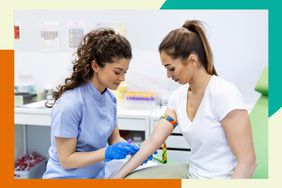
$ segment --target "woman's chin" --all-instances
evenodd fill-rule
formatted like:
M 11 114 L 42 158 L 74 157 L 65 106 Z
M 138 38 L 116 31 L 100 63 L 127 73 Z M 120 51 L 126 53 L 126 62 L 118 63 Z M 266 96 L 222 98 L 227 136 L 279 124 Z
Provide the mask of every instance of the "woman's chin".
M 108 87 L 110 90 L 116 90 L 118 87 L 119 86 L 114 84 Z

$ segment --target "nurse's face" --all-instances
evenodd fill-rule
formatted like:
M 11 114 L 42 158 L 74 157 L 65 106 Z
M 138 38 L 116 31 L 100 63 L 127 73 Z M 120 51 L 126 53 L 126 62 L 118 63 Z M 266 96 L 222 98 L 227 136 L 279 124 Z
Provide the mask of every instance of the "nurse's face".
M 181 84 L 185 84 L 190 82 L 192 78 L 193 74 L 193 67 L 188 57 L 186 60 L 184 60 L 180 58 L 174 59 L 169 55 L 163 51 L 160 54 L 160 58 L 163 66 L 167 69 L 167 77 L 170 78 L 176 82 L 180 83 Z
M 102 89 L 100 90 L 105 90 L 103 89 L 108 88 L 112 90 L 116 90 L 120 84 L 121 82 L 125 80 L 125 76 L 126 72 L 128 69 L 130 60 L 128 59 L 123 58 L 121 59 L 114 59 L 114 62 L 112 63 L 106 63 L 104 67 L 103 68 L 99 67 L 93 68 L 94 72 L 94 80 L 96 76 L 96 80 L 99 84 L 99 86 L 98 87 Z

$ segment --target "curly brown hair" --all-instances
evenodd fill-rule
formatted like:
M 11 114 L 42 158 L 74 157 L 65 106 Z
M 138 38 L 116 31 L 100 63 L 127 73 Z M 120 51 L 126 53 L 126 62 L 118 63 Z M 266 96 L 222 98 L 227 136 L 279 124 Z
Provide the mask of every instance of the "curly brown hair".
M 76 57 L 73 62 L 73 71 L 71 76 L 65 79 L 65 83 L 63 85 L 59 85 L 53 93 L 54 103 L 50 104 L 45 103 L 45 107 L 52 108 L 55 103 L 61 96 L 65 91 L 73 89 L 87 83 L 92 77 L 94 73 L 92 69 L 91 64 L 93 60 L 97 63 L 99 67 L 103 68 L 106 63 L 113 63 L 115 59 L 121 59 L 123 58 L 128 59 L 132 58 L 131 46 L 129 42 L 126 38 L 121 35 L 117 33 L 112 29 L 99 28 L 101 29 L 93 30 L 87 34 L 83 37 L 78 48 L 76 52 Z

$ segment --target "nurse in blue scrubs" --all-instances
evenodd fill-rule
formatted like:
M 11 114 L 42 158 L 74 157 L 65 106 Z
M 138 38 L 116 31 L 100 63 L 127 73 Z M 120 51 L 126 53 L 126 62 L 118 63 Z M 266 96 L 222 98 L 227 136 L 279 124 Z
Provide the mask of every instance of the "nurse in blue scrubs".
M 110 29 L 97 29 L 87 34 L 82 40 L 77 52 L 77 56 L 73 63 L 73 71 L 70 77 L 66 78 L 64 84 L 59 86 L 53 95 L 55 102 L 48 107 L 53 107 L 51 117 L 51 145 L 49 149 L 49 158 L 45 172 L 43 176 L 44 179 L 87 178 L 104 178 L 105 161 L 106 162 L 116 159 L 122 159 L 129 155 L 133 155 L 138 151 L 137 147 L 128 143 L 120 136 L 117 124 L 117 108 L 116 99 L 109 89 L 113 90 L 117 89 L 120 83 L 125 80 L 125 74 L 128 68 L 130 60 L 132 56 L 131 47 L 127 39 Z

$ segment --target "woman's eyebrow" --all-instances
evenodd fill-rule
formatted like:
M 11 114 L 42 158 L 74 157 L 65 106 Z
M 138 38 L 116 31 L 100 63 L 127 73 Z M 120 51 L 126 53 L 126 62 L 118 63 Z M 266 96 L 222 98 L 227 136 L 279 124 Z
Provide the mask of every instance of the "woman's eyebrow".
M 119 69 L 119 70 L 123 71 L 123 69 L 118 67 L 115 67 L 115 69 Z
M 128 69 L 125 70 L 119 67 L 116 67 L 114 68 L 122 71 L 127 71 Z

